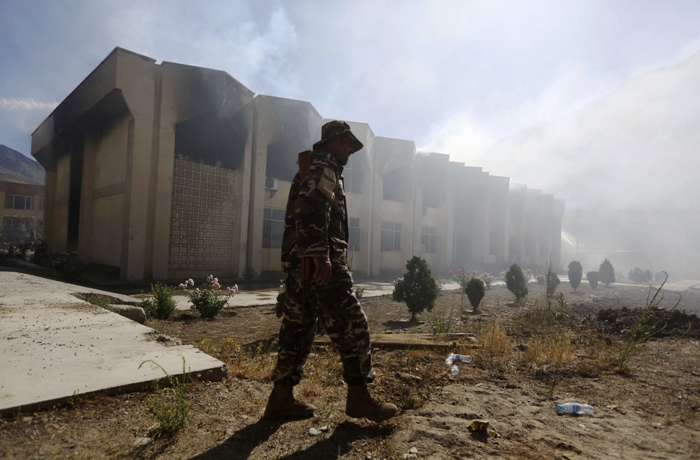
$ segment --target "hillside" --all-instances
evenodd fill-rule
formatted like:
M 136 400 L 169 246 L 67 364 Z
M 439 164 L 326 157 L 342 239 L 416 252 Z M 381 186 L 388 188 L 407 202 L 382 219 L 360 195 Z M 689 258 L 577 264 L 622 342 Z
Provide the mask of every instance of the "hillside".
M 39 163 L 32 159 L 27 157 L 21 153 L 4 145 L 0 145 L 0 181 L 18 182 L 43 185 L 45 180 L 45 171 Z

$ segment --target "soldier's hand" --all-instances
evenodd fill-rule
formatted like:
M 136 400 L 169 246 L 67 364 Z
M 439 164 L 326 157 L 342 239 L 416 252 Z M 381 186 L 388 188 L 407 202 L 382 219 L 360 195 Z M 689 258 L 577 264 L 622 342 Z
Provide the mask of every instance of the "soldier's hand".
M 330 281 L 332 273 L 331 263 L 328 257 L 313 257 L 315 267 L 313 279 L 317 284 L 322 285 L 326 285 Z

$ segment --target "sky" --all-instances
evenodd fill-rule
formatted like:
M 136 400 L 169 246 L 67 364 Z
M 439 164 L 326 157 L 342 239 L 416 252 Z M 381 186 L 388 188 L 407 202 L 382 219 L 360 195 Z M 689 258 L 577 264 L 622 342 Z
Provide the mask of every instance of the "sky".
M 563 147 L 576 150 L 579 145 L 554 143 L 552 133 L 575 128 L 570 139 L 583 139 L 601 117 L 609 125 L 619 121 L 600 114 L 630 117 L 640 109 L 638 94 L 666 95 L 637 86 L 639 93 L 619 97 L 625 88 L 651 71 L 687 61 L 700 51 L 700 1 L 622 1 L 470 1 L 466 0 L 356 1 L 314 0 L 280 1 L 209 0 L 203 1 L 165 0 L 0 0 L 0 143 L 29 155 L 31 131 L 117 46 L 157 59 L 224 70 L 256 93 L 310 101 L 324 117 L 369 123 L 375 135 L 414 140 L 419 150 L 447 153 L 452 158 L 568 200 L 567 210 L 575 208 L 585 194 L 571 186 L 561 168 L 578 164 L 573 155 L 553 169 Z M 629 204 L 630 190 L 646 187 L 644 182 L 634 183 L 634 173 L 624 180 L 615 192 L 618 208 Z M 610 154 L 590 155 L 598 146 L 589 144 L 585 171 L 595 176 Z M 612 93 L 622 107 L 609 112 L 590 110 L 590 104 Z M 675 117 L 689 118 L 665 106 L 665 125 L 675 126 Z M 694 138 L 689 134 L 679 154 L 682 159 Z M 527 143 L 539 153 L 529 162 Z M 544 126 L 543 133 L 532 138 L 532 127 Z M 659 168 L 646 166 L 645 181 Z M 628 138 L 642 131 L 633 123 Z M 622 155 L 620 161 L 633 161 L 631 155 Z M 585 118 L 576 129 L 571 121 Z M 638 147 L 632 142 L 626 145 L 630 152 Z M 698 111 L 689 106 L 693 120 Z M 661 143 L 659 149 L 675 148 Z

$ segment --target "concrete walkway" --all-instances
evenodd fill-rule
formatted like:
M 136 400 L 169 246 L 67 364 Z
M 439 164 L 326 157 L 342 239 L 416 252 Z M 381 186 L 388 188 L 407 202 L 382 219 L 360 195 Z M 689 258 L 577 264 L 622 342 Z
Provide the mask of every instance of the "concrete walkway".
M 104 309 L 82 301 L 71 294 L 78 292 L 92 292 L 108 295 L 132 302 L 138 299 L 11 271 L 0 271 L 0 414 L 34 410 L 65 402 L 69 397 L 99 392 L 111 394 L 144 388 L 154 381 L 164 377 L 163 371 L 150 363 L 138 366 L 146 360 L 153 360 L 164 368 L 170 375 L 182 375 L 184 357 L 187 370 L 195 375 L 200 374 L 201 378 L 220 379 L 226 374 L 225 364 L 191 346 L 173 345 L 158 340 L 158 334 L 152 329 Z

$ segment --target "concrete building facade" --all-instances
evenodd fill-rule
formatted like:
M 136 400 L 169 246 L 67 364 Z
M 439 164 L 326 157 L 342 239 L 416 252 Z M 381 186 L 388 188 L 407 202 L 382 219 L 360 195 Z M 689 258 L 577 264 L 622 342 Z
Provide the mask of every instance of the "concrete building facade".
M 47 169 L 44 233 L 52 249 L 77 252 L 85 263 L 112 268 L 125 280 L 172 280 L 210 275 L 236 277 L 254 269 L 255 273 L 278 272 L 285 203 L 296 168 L 297 153 L 309 149 L 319 137 L 324 119 L 309 102 L 255 94 L 225 72 L 166 62 L 157 65 L 155 60 L 117 47 L 54 111 L 32 135 L 32 155 Z M 348 206 L 350 238 L 349 260 L 355 272 L 372 275 L 401 273 L 408 258 L 419 254 L 438 270 L 460 267 L 483 270 L 503 269 L 513 262 L 542 267 L 550 257 L 558 268 L 563 202 L 526 188 L 514 190 L 508 178 L 493 176 L 479 168 L 451 161 L 447 155 L 417 153 L 414 141 L 376 136 L 367 123 L 349 122 L 365 147 L 352 156 L 344 172 Z
M 42 237 L 43 229 L 43 221 L 45 202 L 45 186 L 1 181 L 0 186 L 0 243 L 11 244 L 25 243 L 30 241 L 32 235 L 38 238 Z

